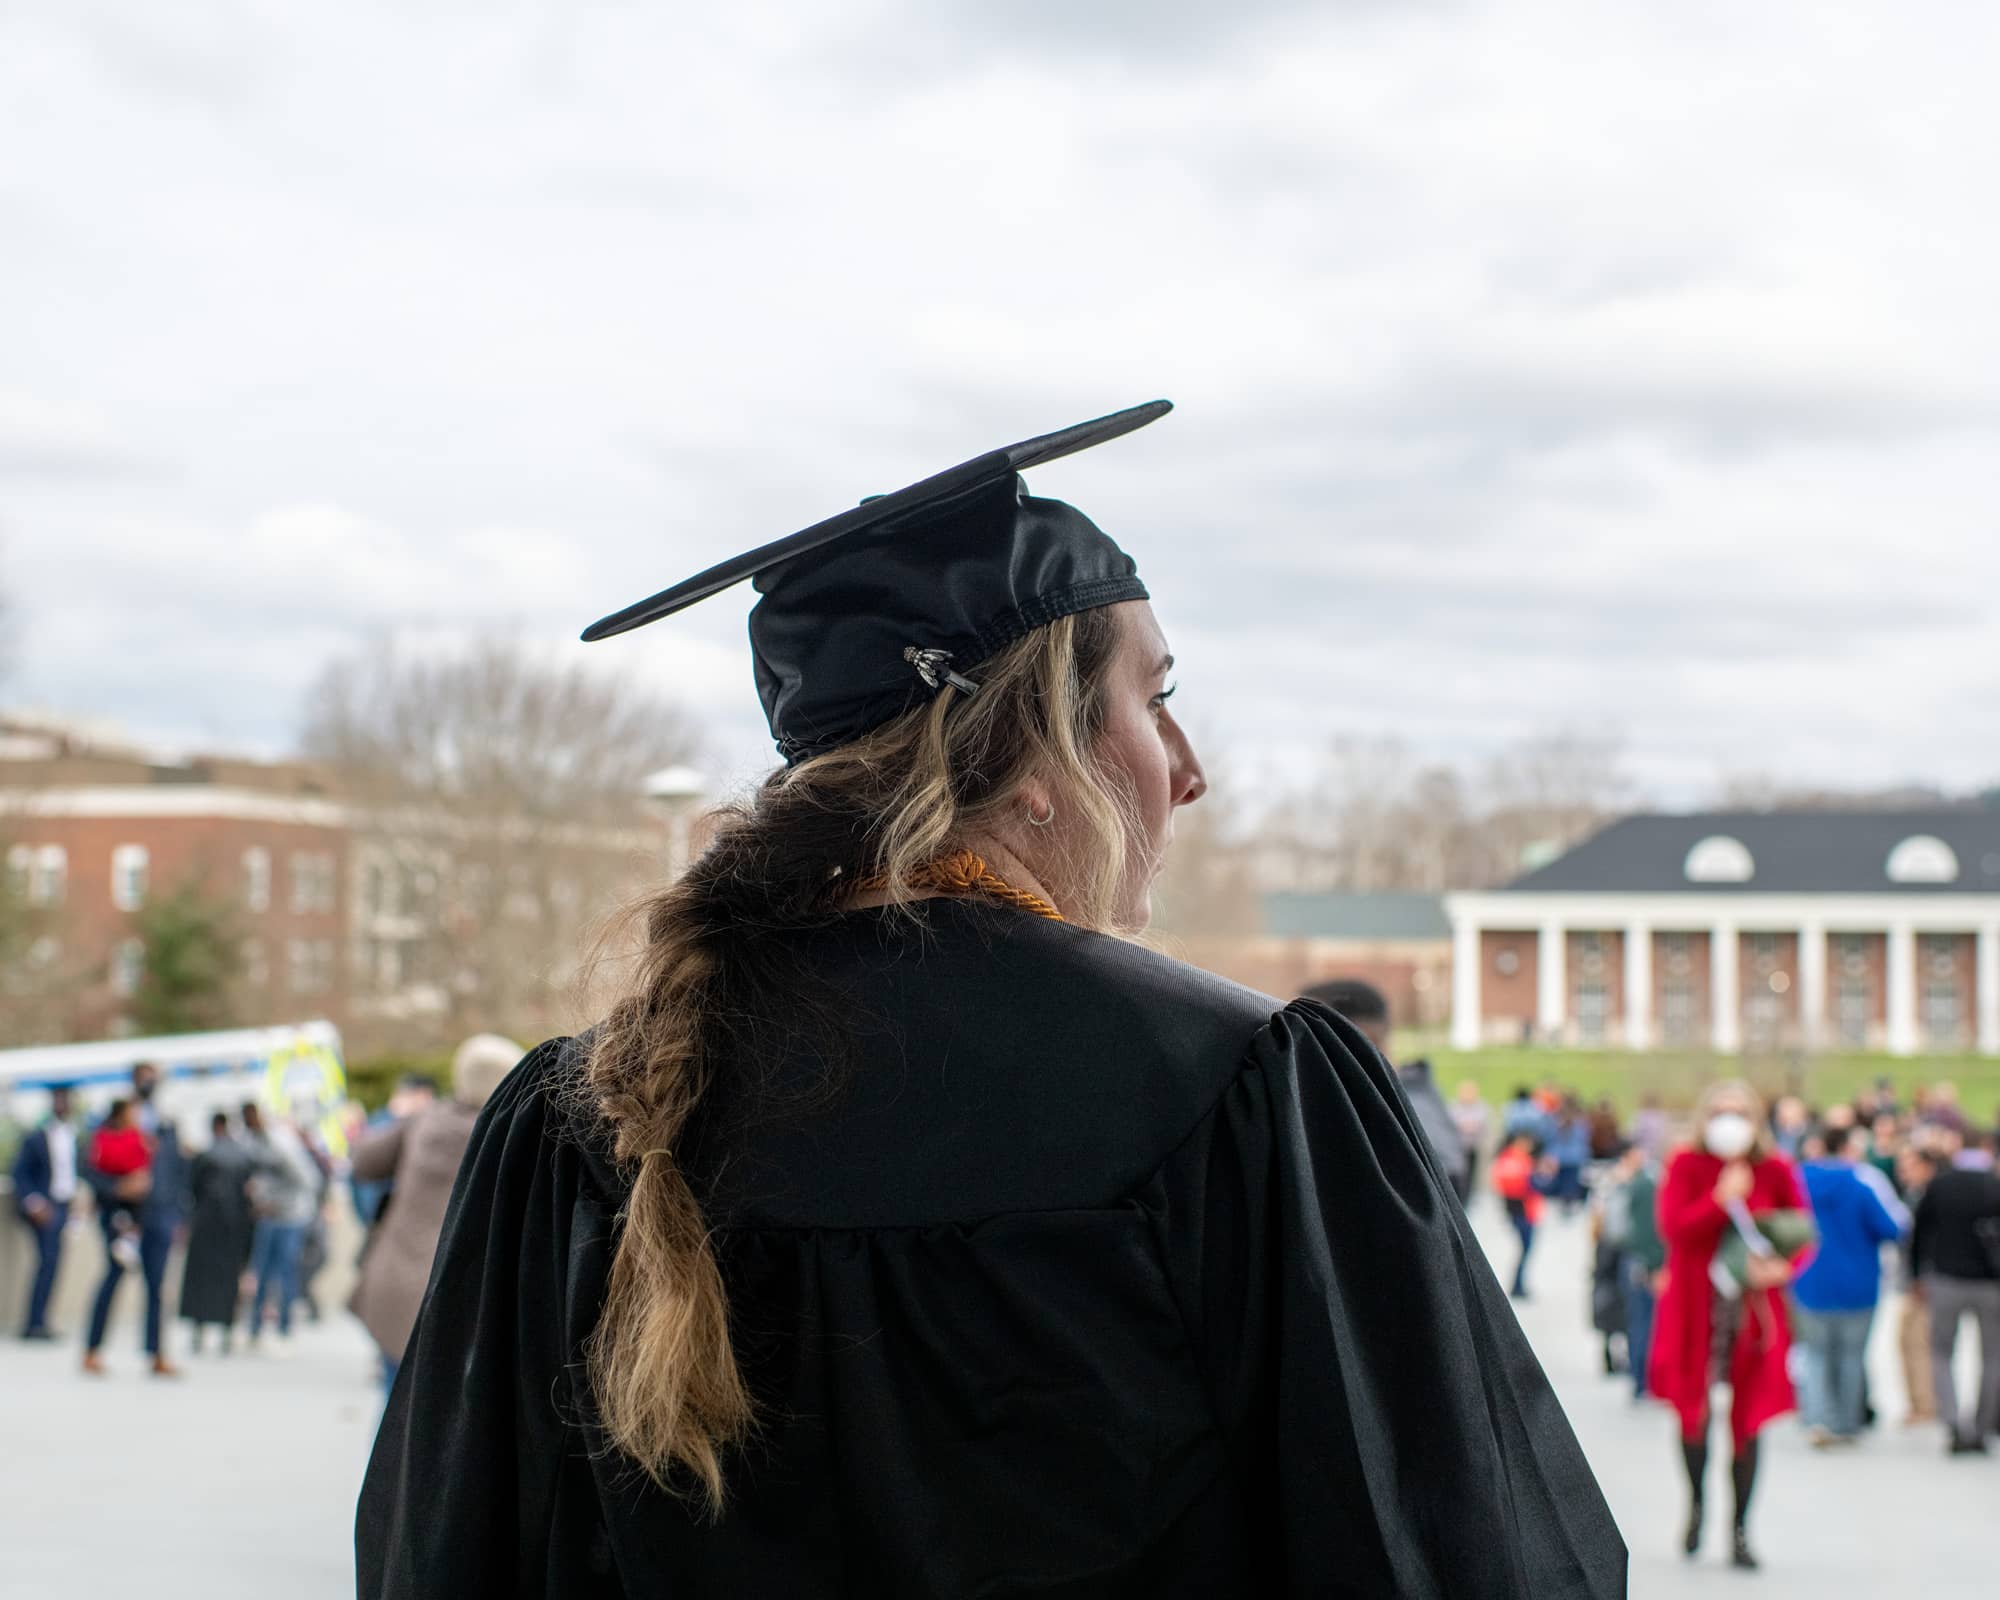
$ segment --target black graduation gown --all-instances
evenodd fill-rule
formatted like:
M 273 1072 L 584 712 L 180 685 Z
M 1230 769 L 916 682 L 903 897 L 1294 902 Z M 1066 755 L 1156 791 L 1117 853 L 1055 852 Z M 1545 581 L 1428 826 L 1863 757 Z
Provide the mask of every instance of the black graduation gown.
M 1279 1003 L 1124 942 L 978 903 L 935 902 L 919 935 L 888 912 L 855 912 L 800 941 L 804 966 L 843 996 L 852 1047 L 834 1075 L 806 1049 L 728 1064 L 681 1152 L 716 1232 L 738 1352 L 762 1409 L 759 1438 L 730 1463 L 728 1511 L 708 1525 L 601 1445 L 580 1357 L 602 1301 L 624 1188 L 596 1136 L 562 1109 L 578 1051 L 559 1040 L 530 1053 L 485 1109 L 461 1170 L 426 1302 L 390 1400 L 358 1506 L 360 1595 L 819 1596 L 1101 1595 L 1610 1596 L 1625 1593 L 1625 1550 L 1589 1468 L 1388 1066 L 1353 1028 L 1314 1002 Z
M 181 1281 L 179 1316 L 200 1323 L 229 1324 L 235 1320 L 239 1302 L 240 1278 L 249 1260 L 254 1224 L 247 1186 L 255 1164 L 251 1153 L 233 1139 L 223 1139 L 194 1159 L 190 1172 L 191 1211 L 187 1252 Z

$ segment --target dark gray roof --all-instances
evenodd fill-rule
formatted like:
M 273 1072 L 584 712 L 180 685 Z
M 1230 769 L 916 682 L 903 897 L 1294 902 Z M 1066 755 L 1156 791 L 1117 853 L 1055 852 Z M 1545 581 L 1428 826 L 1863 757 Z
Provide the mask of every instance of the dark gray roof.
M 1616 822 L 1553 861 L 1505 886 L 1507 891 L 1562 892 L 1844 893 L 1877 892 L 1937 894 L 2000 893 L 2000 812 L 1959 810 L 1918 812 L 1782 812 L 1636 816 Z M 1949 883 L 1893 882 L 1886 871 L 1889 854 L 1905 839 L 1927 835 L 1944 842 L 1957 857 L 1958 877 Z M 1755 863 L 1751 878 L 1735 883 L 1689 882 L 1684 870 L 1688 853 L 1700 840 L 1719 835 L 1739 841 Z
M 1355 893 L 1282 891 L 1263 895 L 1265 930 L 1273 936 L 1299 938 L 1410 940 L 1448 940 L 1452 934 L 1439 895 L 1408 892 Z

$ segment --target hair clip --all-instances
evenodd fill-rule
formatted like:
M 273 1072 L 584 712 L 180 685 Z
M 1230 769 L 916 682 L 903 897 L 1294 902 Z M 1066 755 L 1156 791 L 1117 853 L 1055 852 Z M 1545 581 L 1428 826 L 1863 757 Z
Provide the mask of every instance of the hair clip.
M 905 661 L 913 665 L 918 675 L 928 688 L 935 690 L 946 683 L 967 695 L 977 694 L 979 687 L 977 683 L 949 669 L 952 653 L 940 649 L 909 646 L 902 651 Z

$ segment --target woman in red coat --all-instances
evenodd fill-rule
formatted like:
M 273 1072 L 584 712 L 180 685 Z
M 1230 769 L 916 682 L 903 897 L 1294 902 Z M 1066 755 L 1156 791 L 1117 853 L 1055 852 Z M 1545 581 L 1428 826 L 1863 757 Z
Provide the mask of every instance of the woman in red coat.
M 1759 1430 L 1795 1404 L 1787 1367 L 1789 1331 L 1782 1289 L 1792 1276 L 1792 1263 L 1781 1256 L 1749 1257 L 1750 1287 L 1737 1299 L 1718 1291 L 1709 1274 L 1718 1246 L 1731 1222 L 1725 1207 L 1739 1201 L 1748 1213 L 1809 1207 L 1796 1170 L 1770 1146 L 1760 1099 L 1746 1083 L 1724 1082 L 1710 1086 L 1696 1106 L 1696 1144 L 1672 1155 L 1659 1188 L 1658 1221 L 1667 1252 L 1665 1288 L 1658 1301 L 1647 1373 L 1648 1390 L 1677 1409 L 1692 1504 L 1683 1547 L 1691 1557 L 1698 1548 L 1703 1512 L 1712 1383 L 1730 1385 L 1734 1531 L 1732 1561 L 1737 1567 L 1756 1568 L 1746 1535 L 1746 1518 L 1757 1472 Z

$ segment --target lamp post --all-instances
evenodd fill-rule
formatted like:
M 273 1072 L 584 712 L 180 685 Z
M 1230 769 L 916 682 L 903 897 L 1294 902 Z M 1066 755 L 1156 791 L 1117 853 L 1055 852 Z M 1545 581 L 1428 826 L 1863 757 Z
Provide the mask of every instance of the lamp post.
M 690 766 L 677 764 L 657 771 L 643 781 L 642 792 L 647 804 L 665 819 L 669 828 L 668 875 L 670 881 L 682 875 L 689 865 L 691 825 L 708 794 L 708 782 L 700 771 Z

